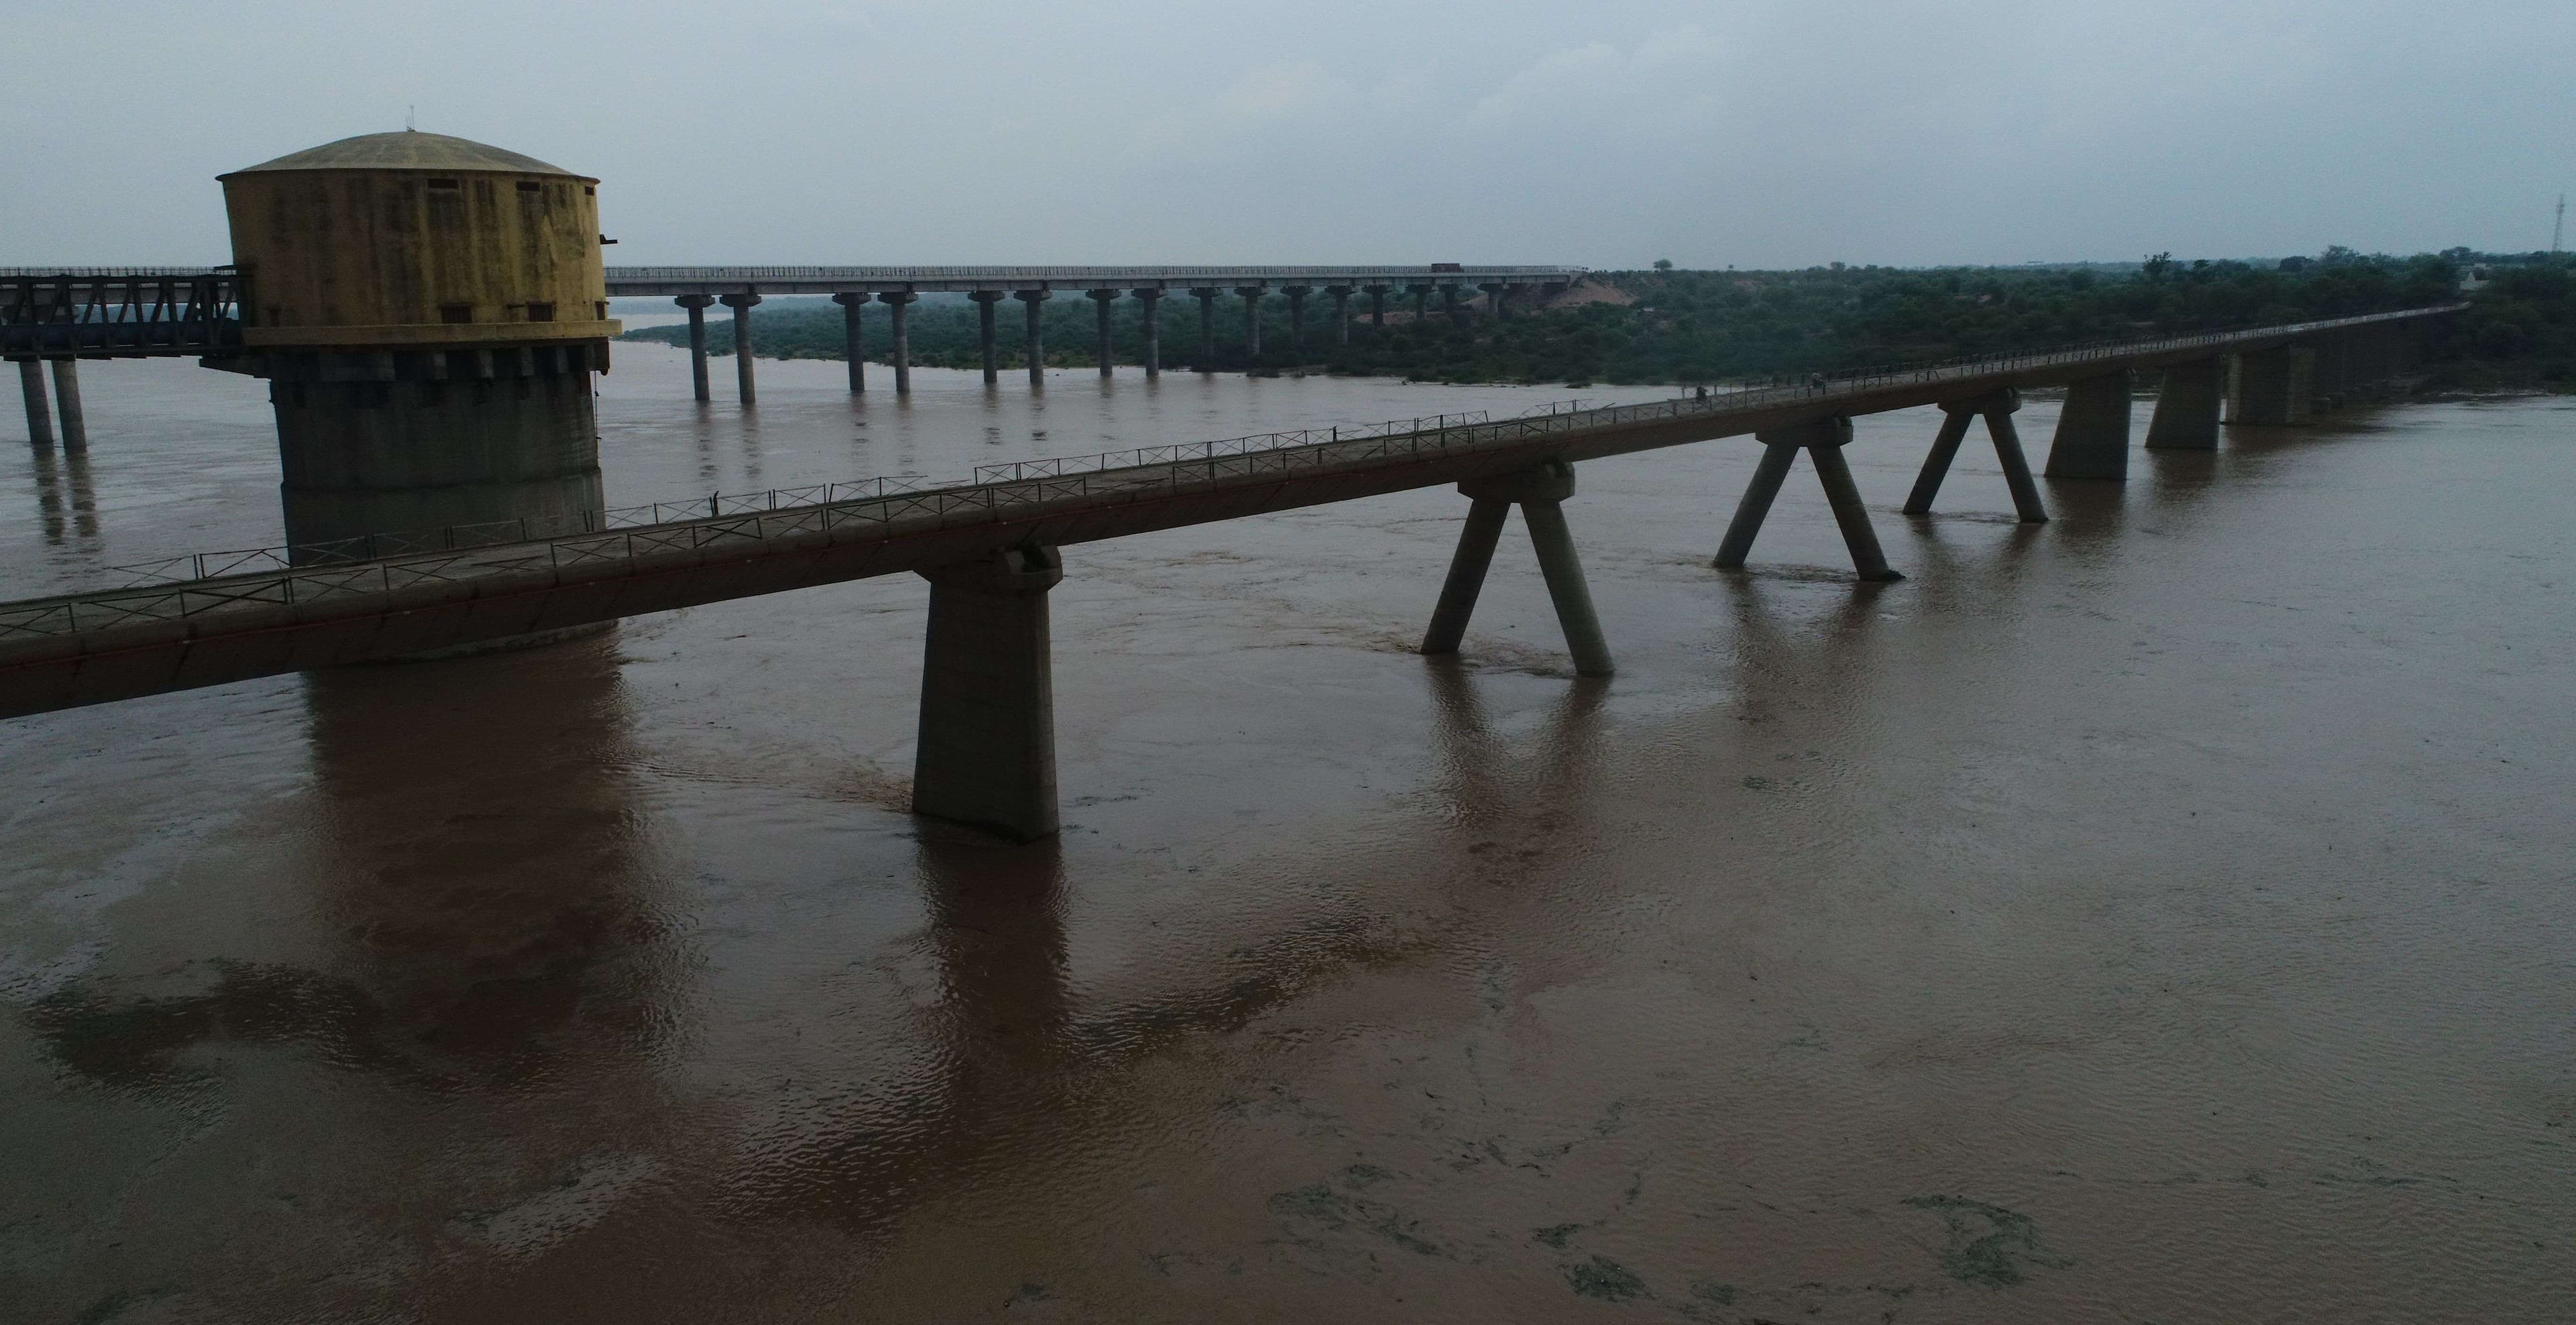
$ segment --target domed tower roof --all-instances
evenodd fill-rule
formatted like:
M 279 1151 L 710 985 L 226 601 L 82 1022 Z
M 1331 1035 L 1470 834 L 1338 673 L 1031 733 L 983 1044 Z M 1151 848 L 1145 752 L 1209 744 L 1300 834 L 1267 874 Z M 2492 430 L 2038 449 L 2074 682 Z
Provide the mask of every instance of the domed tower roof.
M 497 172 L 589 178 L 518 153 L 456 137 L 411 130 L 355 136 L 313 147 L 217 177 L 223 179 L 249 173 L 318 170 L 372 170 Z

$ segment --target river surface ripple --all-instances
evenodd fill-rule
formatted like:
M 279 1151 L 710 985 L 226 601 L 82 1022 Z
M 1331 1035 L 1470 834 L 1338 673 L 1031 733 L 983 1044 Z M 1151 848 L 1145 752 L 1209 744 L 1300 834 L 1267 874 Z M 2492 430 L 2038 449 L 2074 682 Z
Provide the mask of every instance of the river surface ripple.
M 2054 523 L 2020 527 L 1984 444 L 1972 439 L 1933 519 L 1894 515 L 1937 422 L 1929 410 L 1863 418 L 1850 454 L 1903 583 L 1857 587 L 1803 462 L 1742 575 L 1707 566 L 1754 456 L 1740 439 L 1588 464 L 1568 511 L 1621 673 L 1606 685 L 1572 678 L 1523 533 L 1508 534 L 1459 663 L 1413 657 L 1465 504 L 1446 488 L 1072 548 L 1054 602 L 1063 840 L 1011 849 L 905 816 L 925 586 L 898 576 L 640 618 L 603 637 L 518 654 L 277 678 L 0 724 L 0 1318 L 13 1321 L 1001 1320 L 2526 1321 L 2576 1319 L 2576 615 L 2576 408 L 2539 401 L 2405 405 L 2298 430 L 2232 429 L 2220 454 L 2137 453 L 2128 485 L 2050 484 Z M 1311 379 L 1053 377 L 1044 396 L 931 371 L 912 405 L 842 396 L 838 363 L 764 363 L 760 412 L 691 405 L 679 353 L 622 344 L 601 403 L 610 495 L 621 503 L 1473 408 L 1509 413 L 1566 392 Z M 106 565 L 277 539 L 276 458 L 260 384 L 170 361 L 84 366 L 94 448 L 83 465 L 7 450 L 0 580 L 13 597 L 98 582 Z M 2037 457 L 2056 411 L 2041 399 L 2020 416 Z

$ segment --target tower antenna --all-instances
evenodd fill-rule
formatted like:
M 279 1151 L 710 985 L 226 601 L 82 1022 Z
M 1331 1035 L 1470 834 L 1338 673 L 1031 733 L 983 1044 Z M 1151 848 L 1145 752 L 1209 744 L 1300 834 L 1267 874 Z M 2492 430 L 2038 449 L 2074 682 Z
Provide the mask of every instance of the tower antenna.
M 2566 210 L 2566 195 L 2562 192 L 2558 199 L 2553 227 L 2553 236 L 2551 250 L 2553 256 L 2559 254 L 2562 248 L 2564 221 Z
M 406 131 L 416 131 L 416 104 L 407 103 L 406 126 Z M 2561 211 L 2563 212 L 2563 197 Z

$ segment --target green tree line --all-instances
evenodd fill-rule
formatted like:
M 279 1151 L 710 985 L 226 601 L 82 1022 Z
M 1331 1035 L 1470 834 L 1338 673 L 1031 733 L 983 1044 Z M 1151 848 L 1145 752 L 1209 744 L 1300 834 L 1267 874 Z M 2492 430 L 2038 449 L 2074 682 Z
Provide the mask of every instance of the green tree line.
M 2552 254 L 2492 258 L 2462 250 L 2403 258 L 2362 255 L 2337 247 L 2312 260 L 2179 262 L 2160 254 L 2130 268 L 1967 267 L 1928 269 L 1834 266 L 1785 271 L 1649 270 L 1593 273 L 1594 299 L 1453 323 L 1435 301 L 1421 318 L 1402 291 L 1390 292 L 1388 325 L 1372 327 L 1365 293 L 1353 296 L 1348 341 L 1337 338 L 1330 300 L 1319 291 L 1308 300 L 1302 334 L 1292 339 L 1287 299 L 1275 294 L 1262 300 L 1262 352 L 1249 354 L 1241 301 L 1229 293 L 1215 302 L 1213 354 L 1202 354 L 1198 301 L 1178 292 L 1161 303 L 1161 361 L 1171 370 L 1320 371 L 1448 382 L 1699 383 L 1948 359 L 2082 342 L 2294 322 L 2467 300 L 2471 311 L 2437 329 L 2427 354 L 2435 386 L 2576 388 L 2576 269 Z M 844 353 L 843 310 L 820 299 L 779 303 L 753 310 L 754 343 L 762 357 L 841 359 Z M 912 307 L 910 333 L 915 364 L 961 369 L 980 365 L 977 310 L 968 302 L 927 300 Z M 1096 337 L 1093 302 L 1069 291 L 1041 305 L 1047 361 L 1056 367 L 1090 366 Z M 1142 351 L 1142 304 L 1125 297 L 1111 304 L 1113 358 L 1134 364 Z M 1024 370 L 1022 306 L 1006 299 L 995 308 L 1001 364 Z M 864 312 L 868 357 L 882 361 L 890 346 L 889 309 L 873 303 Z M 685 345 L 685 325 L 631 331 L 626 338 Z M 709 318 L 710 351 L 731 354 L 729 318 Z M 2462 273 L 2475 268 L 2490 277 L 2484 288 L 2462 294 Z

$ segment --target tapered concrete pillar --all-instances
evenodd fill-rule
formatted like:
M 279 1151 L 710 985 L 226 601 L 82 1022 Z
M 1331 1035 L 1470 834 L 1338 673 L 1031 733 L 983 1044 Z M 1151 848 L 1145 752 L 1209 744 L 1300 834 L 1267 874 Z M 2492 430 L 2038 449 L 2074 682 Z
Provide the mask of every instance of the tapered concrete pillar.
M 704 310 L 715 301 L 710 295 L 683 295 L 674 301 L 688 312 L 692 379 L 694 396 L 698 402 L 711 401 L 711 387 L 708 359 L 707 331 Z
M 1061 561 L 1053 548 L 1015 548 L 977 561 L 922 572 L 931 585 L 912 808 L 918 814 L 979 827 L 1022 842 L 1052 836 L 1059 828 L 1052 715 L 1051 648 L 1047 594 L 1062 578 Z
M 2282 347 L 2238 354 L 2232 364 L 2227 409 L 2228 423 L 2263 426 L 2293 426 L 2308 423 L 2312 416 L 2311 385 L 2314 355 L 2301 347 Z
M 1350 338 L 1350 325 L 1349 302 L 1354 288 L 1347 286 L 1325 287 L 1334 307 L 1335 344 L 1348 345 Z
M 1302 352 L 1305 303 L 1312 288 L 1301 286 L 1282 286 L 1282 293 L 1286 296 L 1289 306 L 1289 348 L 1292 355 Z
M 739 400 L 742 405 L 749 406 L 756 403 L 755 358 L 750 309 L 763 300 L 756 292 L 721 295 L 721 301 L 732 310 L 732 317 Z
M 2124 481 L 2126 476 L 2132 407 L 2132 374 L 2126 368 L 2069 383 L 2044 474 L 2055 479 Z
M 1888 565 L 1842 450 L 1853 437 L 1849 418 L 1829 416 L 1755 434 L 1765 450 L 1714 561 L 1719 568 L 1741 568 L 1801 447 L 1808 452 L 1855 567 L 1856 576 L 1863 581 L 1895 581 L 1904 577 Z
M 1372 285 L 1364 287 L 1370 298 L 1370 320 L 1373 333 L 1382 333 L 1385 325 L 1386 300 L 1390 287 L 1383 285 Z
M 1159 304 L 1165 293 L 1162 289 L 1139 288 L 1130 292 L 1140 302 L 1141 324 L 1141 356 L 1144 373 L 1148 379 L 1159 378 Z
M 833 300 L 844 308 L 844 332 L 848 387 L 851 394 L 864 394 L 866 350 L 862 312 L 873 296 L 863 292 L 834 293 Z
M 1429 626 L 1419 651 L 1426 655 L 1454 654 L 1460 646 L 1512 504 L 1504 499 L 1471 500 L 1470 509 Z
M 967 296 L 977 305 L 979 342 L 983 380 L 988 386 L 997 384 L 999 367 L 995 305 L 1007 295 L 1000 291 L 973 291 Z
M 60 425 L 60 443 L 66 453 L 86 451 L 85 413 L 79 387 L 77 359 L 61 358 L 51 361 L 56 410 Z
M 1436 287 L 1429 285 L 1412 285 L 1407 287 L 1407 292 L 1413 297 L 1414 307 L 1414 324 L 1418 329 L 1428 325 L 1430 298 Z
M 1490 316 L 1497 323 L 1507 316 L 1507 301 L 1511 289 L 1505 282 L 1481 283 L 1478 288 L 1487 294 Z
M 2158 397 L 2144 444 L 2153 449 L 2215 450 L 2218 446 L 2224 389 L 2225 363 L 2220 357 L 2170 365 L 2164 370 Z
M 1215 288 L 1199 287 L 1190 289 L 1190 294 L 1198 301 L 1199 343 L 1196 368 L 1201 373 L 1213 372 L 1215 368 L 1215 330 L 1213 308 L 1215 300 L 1222 291 Z
M 908 396 L 911 390 L 908 327 L 908 308 L 919 296 L 911 291 L 880 292 L 877 299 L 889 306 L 890 324 L 890 364 L 894 373 L 897 396 Z
M 1049 291 L 1042 289 L 1029 289 L 1015 292 L 1013 297 L 1023 302 L 1025 307 L 1025 338 L 1024 353 L 1027 361 L 1030 384 L 1034 388 L 1042 388 L 1044 384 L 1043 303 L 1051 297 Z
M 1122 293 L 1115 289 L 1095 289 L 1086 292 L 1086 296 L 1095 302 L 1096 324 L 1096 359 L 1098 375 L 1104 379 L 1113 375 L 1112 304 Z
M 1928 514 L 1971 421 L 1983 417 L 2021 522 L 2044 523 L 2048 516 L 2029 468 L 2011 417 L 2021 406 L 2019 391 L 2007 388 L 1981 397 L 1941 404 L 1945 419 L 1903 510 L 1908 514 Z
M 1257 362 L 1261 354 L 1261 300 L 1268 287 L 1264 284 L 1235 287 L 1235 293 L 1244 301 L 1246 350 L 1249 358 Z
M 20 360 L 18 364 L 30 442 L 36 447 L 50 447 L 56 442 L 49 397 L 45 384 L 43 367 L 36 359 Z
M 1560 504 L 1576 491 L 1573 469 L 1562 461 L 1549 461 L 1525 471 L 1463 481 L 1458 490 L 1472 501 L 1469 514 L 1421 651 L 1433 655 L 1456 652 L 1470 618 L 1509 507 L 1519 505 L 1578 675 L 1609 676 L 1615 670 Z
M 1453 327 L 1463 329 L 1468 323 L 1468 311 L 1461 302 L 1459 296 L 1459 287 L 1455 284 L 1444 284 L 1440 288 L 1444 311 Z

